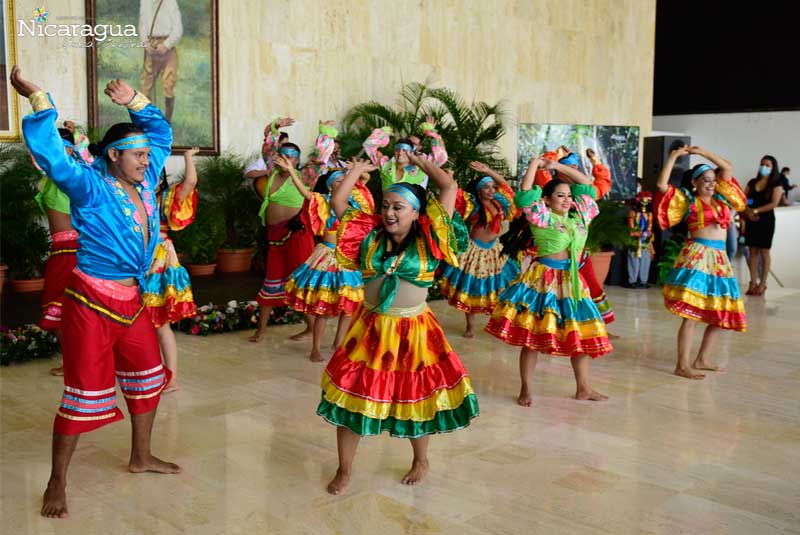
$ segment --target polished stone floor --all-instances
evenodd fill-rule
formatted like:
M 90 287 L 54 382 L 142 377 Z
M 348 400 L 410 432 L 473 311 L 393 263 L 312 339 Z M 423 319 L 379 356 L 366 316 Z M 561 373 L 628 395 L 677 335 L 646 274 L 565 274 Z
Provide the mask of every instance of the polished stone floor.
M 154 452 L 184 467 L 180 476 L 134 475 L 125 471 L 131 431 L 126 421 L 107 426 L 80 439 L 70 474 L 70 519 L 58 521 L 40 518 L 41 493 L 48 476 L 52 419 L 61 391 L 60 380 L 46 375 L 52 360 L 0 369 L 0 501 L 0 532 L 11 534 L 276 534 L 321 533 L 596 534 L 741 534 L 800 533 L 800 291 L 769 289 L 766 298 L 747 298 L 748 334 L 723 333 L 716 356 L 729 370 L 697 383 L 673 376 L 675 336 L 679 321 L 664 310 L 659 290 L 608 289 L 617 313 L 615 352 L 591 363 L 594 386 L 612 399 L 600 404 L 571 400 L 574 384 L 568 360 L 544 357 L 537 368 L 533 409 L 517 407 L 517 352 L 482 333 L 472 342 L 461 338 L 462 316 L 439 301 L 433 307 L 472 375 L 483 413 L 469 429 L 431 439 L 431 476 L 418 488 L 399 484 L 412 456 L 408 442 L 383 436 L 362 441 L 351 486 L 345 497 L 330 497 L 323 489 L 336 468 L 335 430 L 315 415 L 321 366 L 306 360 L 306 345 L 285 339 L 297 326 L 270 328 L 268 339 L 256 347 L 246 341 L 246 332 L 198 338 L 179 334 L 182 391 L 164 397 L 155 423 Z

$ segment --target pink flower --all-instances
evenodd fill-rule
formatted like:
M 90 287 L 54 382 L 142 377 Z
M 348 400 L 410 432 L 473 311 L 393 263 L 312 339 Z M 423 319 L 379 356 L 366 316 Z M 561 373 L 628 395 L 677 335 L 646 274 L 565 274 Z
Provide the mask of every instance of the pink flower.
M 192 328 L 191 330 L 191 334 L 196 335 L 200 332 L 200 328 L 199 324 L 195 324 Z

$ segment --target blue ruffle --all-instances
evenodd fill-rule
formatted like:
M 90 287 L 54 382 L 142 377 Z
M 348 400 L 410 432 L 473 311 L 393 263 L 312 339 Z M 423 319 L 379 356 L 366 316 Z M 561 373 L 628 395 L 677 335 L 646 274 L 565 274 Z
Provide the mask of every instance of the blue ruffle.
M 161 296 L 165 295 L 167 288 L 174 287 L 179 293 L 191 287 L 191 281 L 187 270 L 183 266 L 179 265 L 176 267 L 168 267 L 161 273 L 152 273 L 146 276 L 142 288 L 143 293 Z
M 553 292 L 541 293 L 521 281 L 513 284 L 500 293 L 498 306 L 507 306 L 516 307 L 518 311 L 522 312 L 526 310 L 532 313 L 544 316 L 547 312 L 556 315 L 560 324 L 567 320 L 582 322 L 597 320 L 602 321 L 602 317 L 595 303 L 590 298 L 585 297 L 576 302 L 572 297 L 560 298 Z
M 707 273 L 698 270 L 685 268 L 673 268 L 669 273 L 665 282 L 666 285 L 685 288 L 693 292 L 704 296 L 713 297 L 729 297 L 735 299 L 740 298 L 740 292 L 738 282 L 735 277 L 722 277 Z
M 470 296 L 476 297 L 487 296 L 493 293 L 497 294 L 509 285 L 519 275 L 520 269 L 516 261 L 510 260 L 505 263 L 500 273 L 484 278 L 478 278 L 463 271 L 459 268 L 445 264 L 442 274 L 442 278 L 446 280 L 449 285 L 458 291 L 466 293 Z
M 314 290 L 327 289 L 335 292 L 344 287 L 359 288 L 363 287 L 363 280 L 360 272 L 342 270 L 338 271 L 328 271 L 314 270 L 304 263 L 294 271 L 290 277 L 296 287 L 306 290 Z

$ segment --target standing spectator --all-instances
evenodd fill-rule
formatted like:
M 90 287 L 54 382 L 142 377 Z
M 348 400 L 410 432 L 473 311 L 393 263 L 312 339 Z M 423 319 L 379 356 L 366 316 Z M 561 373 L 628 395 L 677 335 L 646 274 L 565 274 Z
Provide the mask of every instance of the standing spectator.
M 761 296 L 767 288 L 766 280 L 769 275 L 771 261 L 770 250 L 775 229 L 775 220 L 774 209 L 780 203 L 784 191 L 781 187 L 781 175 L 778 171 L 778 165 L 776 159 L 770 155 L 765 155 L 761 160 L 757 177 L 750 180 L 747 185 L 745 191 L 748 206 L 745 210 L 745 243 L 749 251 L 748 261 L 751 280 L 746 294 Z M 759 259 L 762 268 L 759 276 Z

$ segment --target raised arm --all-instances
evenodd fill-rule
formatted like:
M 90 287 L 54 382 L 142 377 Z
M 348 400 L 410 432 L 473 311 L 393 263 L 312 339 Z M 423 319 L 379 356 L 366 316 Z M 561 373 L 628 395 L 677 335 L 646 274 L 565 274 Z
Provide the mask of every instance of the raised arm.
M 341 219 L 345 213 L 350 207 L 349 199 L 352 191 L 356 183 L 364 172 L 368 173 L 378 168 L 367 160 L 354 159 L 350 165 L 350 169 L 345 176 L 336 191 L 332 194 L 330 204 L 337 218 Z
M 388 162 L 389 158 L 381 153 L 379 149 L 386 147 L 389 143 L 390 137 L 392 134 L 392 129 L 388 125 L 381 128 L 376 128 L 363 144 L 363 148 L 373 165 L 382 167 Z
M 731 162 L 720 156 L 699 146 L 693 146 L 688 148 L 689 154 L 696 154 L 712 162 L 720 170 L 719 175 L 720 178 L 727 180 L 733 177 L 733 168 Z
M 326 121 L 319 124 L 319 133 L 314 147 L 311 152 L 307 163 L 302 169 L 302 179 L 305 184 L 311 187 L 315 184 L 317 179 L 327 170 L 329 160 L 334 150 L 335 139 L 338 135 L 338 131 L 334 126 L 334 121 Z
M 657 188 L 659 192 L 663 193 L 667 192 L 669 184 L 670 177 L 676 161 L 680 157 L 685 156 L 690 154 L 689 147 L 684 146 L 671 151 L 666 161 L 659 174 L 657 182 Z
M 477 161 L 474 161 L 469 164 L 470 168 L 471 168 L 479 173 L 486 175 L 490 177 L 494 180 L 496 184 L 501 185 L 508 185 L 507 179 L 485 164 Z
M 279 129 L 290 126 L 294 124 L 294 119 L 289 117 L 277 118 L 267 125 L 264 131 L 264 141 L 262 147 L 262 156 L 266 166 L 266 175 L 270 175 L 274 167 L 274 155 L 278 147 L 278 142 L 280 134 Z
M 554 170 L 561 175 L 567 178 L 571 183 L 587 185 L 592 185 L 592 179 L 577 169 L 566 165 L 561 164 L 553 160 L 545 159 L 543 162 L 543 167 L 548 170 Z
M 422 124 L 423 134 L 431 139 L 432 162 L 438 167 L 440 167 L 448 161 L 448 156 L 444 142 L 442 138 L 435 129 L 436 125 L 435 119 L 431 116 L 428 116 L 425 123 Z
M 532 189 L 535 181 L 537 172 L 543 165 L 544 160 L 535 156 L 529 161 L 529 165 L 519 187 L 520 191 L 527 191 Z
M 452 175 L 452 172 L 447 172 L 436 166 L 434 162 L 430 161 L 416 153 L 409 153 L 409 159 L 411 163 L 418 166 L 435 183 L 439 190 L 439 194 L 438 199 L 449 216 L 452 216 L 458 192 L 458 186 Z
M 193 147 L 183 153 L 185 165 L 184 179 L 178 191 L 178 201 L 183 202 L 195 190 L 198 179 L 197 173 L 193 158 L 200 149 L 197 147 Z
M 592 169 L 593 185 L 596 191 L 596 198 L 600 199 L 606 195 L 610 191 L 612 184 L 610 170 L 602 162 L 599 157 L 593 149 L 590 148 L 586 150 L 586 154 L 592 164 Z
M 313 196 L 311 191 L 305 185 L 298 172 L 292 165 L 288 158 L 282 155 L 278 155 L 274 161 L 276 166 L 288 173 L 295 186 L 304 198 L 307 200 Z

